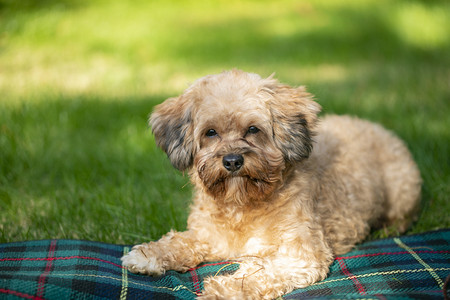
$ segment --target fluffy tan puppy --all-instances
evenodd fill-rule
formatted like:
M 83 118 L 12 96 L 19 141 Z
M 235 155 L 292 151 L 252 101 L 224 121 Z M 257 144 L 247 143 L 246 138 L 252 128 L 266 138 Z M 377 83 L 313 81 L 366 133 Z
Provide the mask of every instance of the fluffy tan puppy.
M 205 282 L 202 297 L 209 299 L 272 299 L 298 288 L 305 287 L 325 278 L 335 255 L 342 254 L 364 239 L 372 227 L 395 224 L 401 232 L 408 227 L 419 202 L 421 182 L 419 171 L 405 145 L 395 136 L 378 125 L 347 116 L 328 116 L 318 120 L 320 107 L 302 87 L 294 88 L 280 83 L 271 77 L 264 79 L 255 74 L 232 70 L 220 74 L 203 77 L 190 86 L 181 96 L 169 99 L 155 108 L 150 121 L 157 143 L 167 154 L 173 165 L 180 170 L 189 172 L 195 192 L 186 232 L 172 231 L 157 241 L 135 246 L 121 261 L 130 271 L 157 276 L 170 269 L 184 272 L 204 261 L 235 260 L 241 265 L 233 275 L 210 277 Z

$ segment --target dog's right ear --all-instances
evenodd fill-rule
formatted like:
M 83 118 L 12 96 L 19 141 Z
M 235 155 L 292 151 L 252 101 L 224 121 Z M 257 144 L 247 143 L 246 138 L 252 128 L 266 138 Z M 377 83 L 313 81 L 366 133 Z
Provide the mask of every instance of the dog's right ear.
M 156 106 L 150 118 L 149 123 L 152 129 L 157 145 L 165 151 L 174 167 L 181 171 L 188 169 L 193 164 L 194 146 L 193 138 L 192 111 L 193 104 L 190 98 L 184 95 L 174 98 L 170 98 Z

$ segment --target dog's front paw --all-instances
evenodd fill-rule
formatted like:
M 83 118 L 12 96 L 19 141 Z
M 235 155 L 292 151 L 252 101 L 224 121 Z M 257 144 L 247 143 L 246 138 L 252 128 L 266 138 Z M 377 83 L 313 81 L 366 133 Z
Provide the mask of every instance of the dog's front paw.
M 162 259 L 157 257 L 153 252 L 150 244 L 141 244 L 133 247 L 132 250 L 121 258 L 122 264 L 124 267 L 128 268 L 131 272 L 136 273 L 147 274 L 153 276 L 158 276 L 164 273 L 165 269 L 163 265 Z
M 239 300 L 243 299 L 250 300 L 273 299 L 280 295 L 279 291 L 275 292 L 270 288 L 270 282 L 260 282 L 252 280 L 248 278 L 242 278 L 234 276 L 216 276 L 207 278 L 206 277 L 204 284 L 204 290 L 198 299 L 205 300 L 226 300 Z
M 289 282 L 279 281 L 275 274 L 266 272 L 266 271 L 262 265 L 256 265 L 253 263 L 240 263 L 240 269 L 231 275 L 207 277 L 204 282 L 204 290 L 198 299 L 237 299 L 244 299 L 249 300 L 258 299 L 269 300 L 274 299 L 289 291 Z
M 215 277 L 210 277 L 205 279 L 204 285 L 205 289 L 202 293 L 197 299 L 205 300 L 234 299 L 249 299 L 243 292 L 241 282 L 233 278 L 226 276 L 219 276 Z

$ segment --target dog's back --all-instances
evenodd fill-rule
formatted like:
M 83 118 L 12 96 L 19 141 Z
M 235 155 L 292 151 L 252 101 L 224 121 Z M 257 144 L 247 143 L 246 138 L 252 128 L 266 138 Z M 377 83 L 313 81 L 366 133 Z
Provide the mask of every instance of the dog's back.
M 402 141 L 391 133 L 377 124 L 346 116 L 327 116 L 321 120 L 317 129 L 317 134 L 313 152 L 309 160 L 311 170 L 315 173 L 315 177 L 318 188 L 316 192 L 317 203 L 316 207 L 322 222 L 326 236 L 330 238 L 330 245 L 336 254 L 347 252 L 358 242 L 366 237 L 371 228 L 375 227 L 395 225 L 398 231 L 402 232 L 407 229 L 413 219 L 420 200 L 421 180 L 419 171 L 409 151 Z

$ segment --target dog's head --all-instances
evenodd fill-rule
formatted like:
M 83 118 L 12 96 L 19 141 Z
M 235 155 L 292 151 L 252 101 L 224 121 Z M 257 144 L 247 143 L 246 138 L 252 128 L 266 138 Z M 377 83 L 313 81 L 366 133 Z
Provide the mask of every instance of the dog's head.
M 294 88 L 281 84 L 272 78 L 262 79 L 259 75 L 233 70 L 204 77 L 193 83 L 181 96 L 169 99 L 156 107 L 150 119 L 150 123 L 158 145 L 165 151 L 174 167 L 183 171 L 189 169 L 193 181 L 215 198 L 226 202 L 233 201 L 238 204 L 266 200 L 283 181 L 283 171 L 289 166 L 308 157 L 312 149 L 313 130 L 320 107 L 302 87 Z

